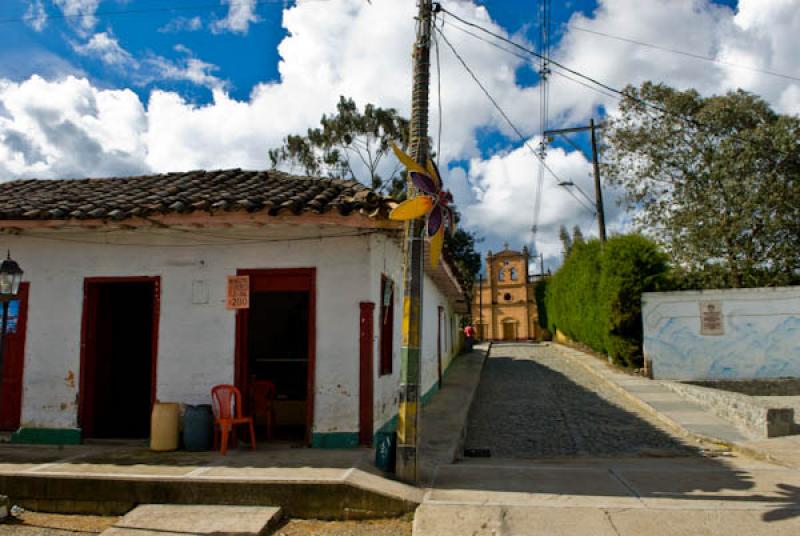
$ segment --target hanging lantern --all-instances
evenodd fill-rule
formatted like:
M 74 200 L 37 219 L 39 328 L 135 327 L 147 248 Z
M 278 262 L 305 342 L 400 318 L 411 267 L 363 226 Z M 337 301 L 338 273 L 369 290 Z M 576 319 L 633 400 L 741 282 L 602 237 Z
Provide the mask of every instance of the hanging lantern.
M 18 294 L 23 272 L 18 263 L 11 258 L 9 252 L 6 260 L 4 260 L 0 266 L 0 296 L 14 296 Z

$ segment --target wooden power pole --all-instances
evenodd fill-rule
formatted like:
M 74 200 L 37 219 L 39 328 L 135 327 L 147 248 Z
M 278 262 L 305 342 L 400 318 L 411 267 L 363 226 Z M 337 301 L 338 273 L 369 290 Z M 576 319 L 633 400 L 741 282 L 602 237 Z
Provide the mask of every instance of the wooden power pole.
M 401 480 L 414 484 L 418 479 L 418 452 L 419 432 L 418 421 L 420 378 L 423 267 L 424 257 L 424 226 L 422 220 L 411 220 L 406 224 L 404 255 L 404 291 L 399 406 L 397 437 L 396 474 Z M 432 30 L 433 0 L 418 0 L 418 10 L 416 36 L 413 55 L 413 79 L 409 145 L 411 155 L 424 169 L 428 158 L 428 137 L 431 34 Z M 409 178 L 408 185 L 409 198 L 414 196 L 414 188 Z
M 596 136 L 596 129 L 603 128 L 603 124 L 595 124 L 593 117 L 588 126 L 551 130 L 544 131 L 545 136 L 560 135 L 577 149 L 581 149 L 565 136 L 567 134 L 588 131 L 591 133 L 591 144 L 593 169 L 595 192 L 595 204 L 598 221 L 599 237 L 602 243 L 606 241 L 606 229 L 602 191 L 599 166 Z M 568 185 L 575 186 L 572 182 L 567 182 Z

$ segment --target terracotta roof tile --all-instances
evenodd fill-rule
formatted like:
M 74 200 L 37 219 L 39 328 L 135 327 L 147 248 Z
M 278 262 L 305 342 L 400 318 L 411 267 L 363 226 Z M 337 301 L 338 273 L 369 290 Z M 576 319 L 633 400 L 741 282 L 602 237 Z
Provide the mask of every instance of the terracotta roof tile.
M 335 211 L 342 215 L 361 213 L 384 219 L 392 205 L 391 199 L 383 197 L 356 181 L 292 176 L 279 171 L 247 171 L 233 169 L 212 171 L 195 171 L 123 178 L 44 180 L 35 179 L 22 180 L 0 183 L 0 220 L 29 220 L 108 219 L 118 221 L 130 218 L 172 213 L 233 211 L 242 210 L 251 212 L 266 211 L 271 215 L 286 213 L 300 214 L 305 212 L 320 213 Z

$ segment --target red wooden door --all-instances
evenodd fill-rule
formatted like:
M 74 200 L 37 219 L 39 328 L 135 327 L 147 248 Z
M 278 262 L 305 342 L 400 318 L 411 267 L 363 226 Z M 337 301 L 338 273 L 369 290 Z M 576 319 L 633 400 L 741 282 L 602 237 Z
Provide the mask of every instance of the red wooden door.
M 9 303 L 9 323 L 6 334 L 2 339 L 4 350 L 0 388 L 0 430 L 15 430 L 19 427 L 21 411 L 24 361 L 29 287 L 29 283 L 22 283 L 17 297 Z
M 306 410 L 306 443 L 310 445 L 314 418 L 315 367 L 316 345 L 316 268 L 293 268 L 289 269 L 237 269 L 237 275 L 248 275 L 251 295 L 257 292 L 308 292 L 308 361 L 306 383 L 307 387 Z M 250 320 L 249 309 L 239 309 L 236 313 L 234 371 L 234 383 L 242 393 L 250 393 L 250 383 L 248 331 Z
M 360 302 L 360 339 L 359 394 L 359 444 L 368 446 L 372 446 L 373 434 L 373 410 L 374 398 L 373 387 L 374 377 L 373 362 L 374 316 L 375 304 L 370 302 Z

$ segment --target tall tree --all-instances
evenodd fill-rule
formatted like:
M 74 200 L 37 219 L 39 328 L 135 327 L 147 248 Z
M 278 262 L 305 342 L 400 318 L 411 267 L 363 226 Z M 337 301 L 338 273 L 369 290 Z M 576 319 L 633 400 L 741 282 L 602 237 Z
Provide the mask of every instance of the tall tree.
M 405 188 L 405 182 L 399 165 L 388 166 L 384 158 L 391 150 L 390 143 L 394 142 L 405 150 L 407 146 L 408 120 L 398 115 L 397 110 L 390 108 L 386 109 L 367 104 L 361 112 L 353 100 L 342 96 L 337 105 L 337 112 L 331 116 L 323 115 L 318 128 L 308 129 L 306 136 L 296 135 L 287 136 L 282 146 L 269 151 L 269 157 L 273 167 L 284 166 L 292 170 L 298 168 L 310 176 L 346 177 L 366 183 L 378 192 L 401 198 Z
M 627 205 L 634 211 L 636 222 L 664 246 L 677 269 L 683 271 L 694 285 L 709 287 L 775 285 L 797 283 L 800 276 L 800 172 L 800 117 L 776 114 L 763 99 L 740 90 L 705 98 L 694 90 L 681 91 L 648 81 L 638 88 L 628 87 L 625 92 L 632 97 L 622 101 L 619 116 L 610 120 L 606 135 L 605 168 L 608 181 L 623 186 Z M 665 111 L 655 111 L 642 104 L 642 100 L 656 104 Z
M 559 230 L 559 238 L 562 243 L 562 253 L 564 260 L 568 256 L 572 249 L 573 244 L 572 239 L 566 226 L 562 224 Z

